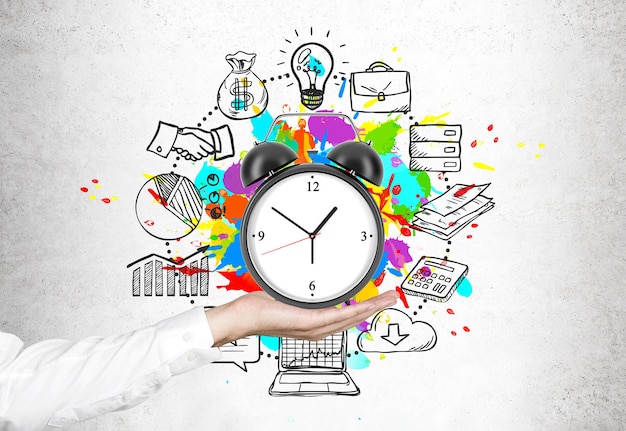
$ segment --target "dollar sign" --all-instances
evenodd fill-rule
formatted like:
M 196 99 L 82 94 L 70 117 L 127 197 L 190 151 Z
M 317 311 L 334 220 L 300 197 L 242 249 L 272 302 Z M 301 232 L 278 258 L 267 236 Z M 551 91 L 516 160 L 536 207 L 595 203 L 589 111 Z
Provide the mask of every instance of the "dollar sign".
M 231 103 L 231 107 L 236 111 L 245 110 L 254 102 L 254 97 L 248 91 L 248 87 L 252 87 L 252 82 L 245 77 L 240 79 L 236 78 L 234 83 L 230 87 L 230 92 L 234 97 Z

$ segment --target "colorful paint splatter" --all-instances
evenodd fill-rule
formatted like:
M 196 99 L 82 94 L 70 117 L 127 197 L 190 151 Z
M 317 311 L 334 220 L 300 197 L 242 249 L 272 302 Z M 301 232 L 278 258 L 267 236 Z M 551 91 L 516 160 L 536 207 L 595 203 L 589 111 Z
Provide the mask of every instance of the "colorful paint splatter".
M 404 131 L 400 125 L 400 116 L 380 122 L 366 121 L 358 127 L 360 133 L 380 155 L 383 162 L 385 173 L 382 186 L 367 185 L 381 211 L 386 237 L 382 261 L 375 273 L 373 279 L 356 297 L 357 301 L 365 300 L 378 294 L 378 285 L 387 272 L 394 276 L 401 277 L 406 273 L 406 265 L 413 261 L 408 245 L 400 238 L 388 237 L 392 225 L 404 236 L 410 236 L 415 233 L 408 228 L 414 213 L 427 203 L 432 191 L 428 172 L 411 171 L 398 156 L 395 139 Z M 208 216 L 196 229 L 208 232 L 211 246 L 220 246 L 210 255 L 216 259 L 216 270 L 228 280 L 221 288 L 247 291 L 260 290 L 248 273 L 242 255 L 239 238 L 242 217 L 248 201 L 258 185 L 244 187 L 240 180 L 241 159 L 226 168 L 221 169 L 205 161 L 194 182 L 207 204 L 205 210 Z M 300 119 L 292 126 L 285 122 L 276 124 L 270 133 L 271 139 L 289 146 L 299 155 L 295 163 L 330 163 L 325 156 L 333 146 L 355 138 L 354 129 L 342 121 L 325 121 L 322 125 L 319 118 L 312 117 L 307 125 L 305 119 Z M 266 131 L 272 124 L 271 114 L 265 114 L 252 120 L 253 132 L 257 140 L 264 140 Z M 219 178 L 219 186 L 209 186 L 209 177 L 214 184 Z

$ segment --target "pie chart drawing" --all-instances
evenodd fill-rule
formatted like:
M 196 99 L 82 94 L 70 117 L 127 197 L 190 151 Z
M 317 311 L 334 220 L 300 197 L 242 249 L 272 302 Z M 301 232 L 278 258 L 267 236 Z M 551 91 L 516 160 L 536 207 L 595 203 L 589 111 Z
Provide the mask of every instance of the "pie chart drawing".
M 136 201 L 136 213 L 138 221 L 145 231 L 152 236 L 160 239 L 169 240 L 181 238 L 192 232 L 199 225 L 203 211 L 203 203 L 199 192 L 191 180 L 183 176 L 172 173 L 164 173 L 156 176 L 147 181 L 139 191 Z

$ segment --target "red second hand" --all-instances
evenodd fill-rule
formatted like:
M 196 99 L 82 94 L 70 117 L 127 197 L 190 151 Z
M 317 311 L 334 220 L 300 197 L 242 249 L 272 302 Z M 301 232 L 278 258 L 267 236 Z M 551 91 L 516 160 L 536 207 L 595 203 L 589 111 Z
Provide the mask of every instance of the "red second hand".
M 306 237 L 301 239 L 290 243 L 279 247 L 268 251 L 263 253 L 260 254 L 263 255 L 264 255 L 275 251 L 289 246 L 303 241 L 311 238 L 308 236 Z M 314 236 L 317 236 L 321 234 L 322 233 L 318 233 Z

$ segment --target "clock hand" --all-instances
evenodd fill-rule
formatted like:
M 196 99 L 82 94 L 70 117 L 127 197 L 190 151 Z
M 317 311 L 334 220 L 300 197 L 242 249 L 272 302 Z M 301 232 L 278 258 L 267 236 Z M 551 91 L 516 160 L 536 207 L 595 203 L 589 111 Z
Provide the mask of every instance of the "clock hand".
M 306 237 L 293 242 L 281 246 L 265 252 L 263 253 L 260 254 L 263 255 L 264 255 L 278 250 L 289 246 L 306 240 L 311 238 L 308 236 Z M 319 235 L 322 233 L 319 233 L 315 235 Z
M 308 235 L 310 236 L 315 234 L 310 233 L 298 224 L 288 217 L 274 207 L 271 207 L 272 209 L 273 210 L 290 222 L 293 224 Z
M 337 209 L 336 205 L 326 216 L 310 236 L 311 240 L 311 264 L 314 264 L 314 240 L 317 235 L 319 235 L 319 232 L 322 228 L 329 220 L 332 216 L 337 210 Z
M 311 235 L 316 235 L 328 221 L 337 210 L 337 207 L 334 207 L 327 215 L 322 221 L 319 225 L 313 232 Z

